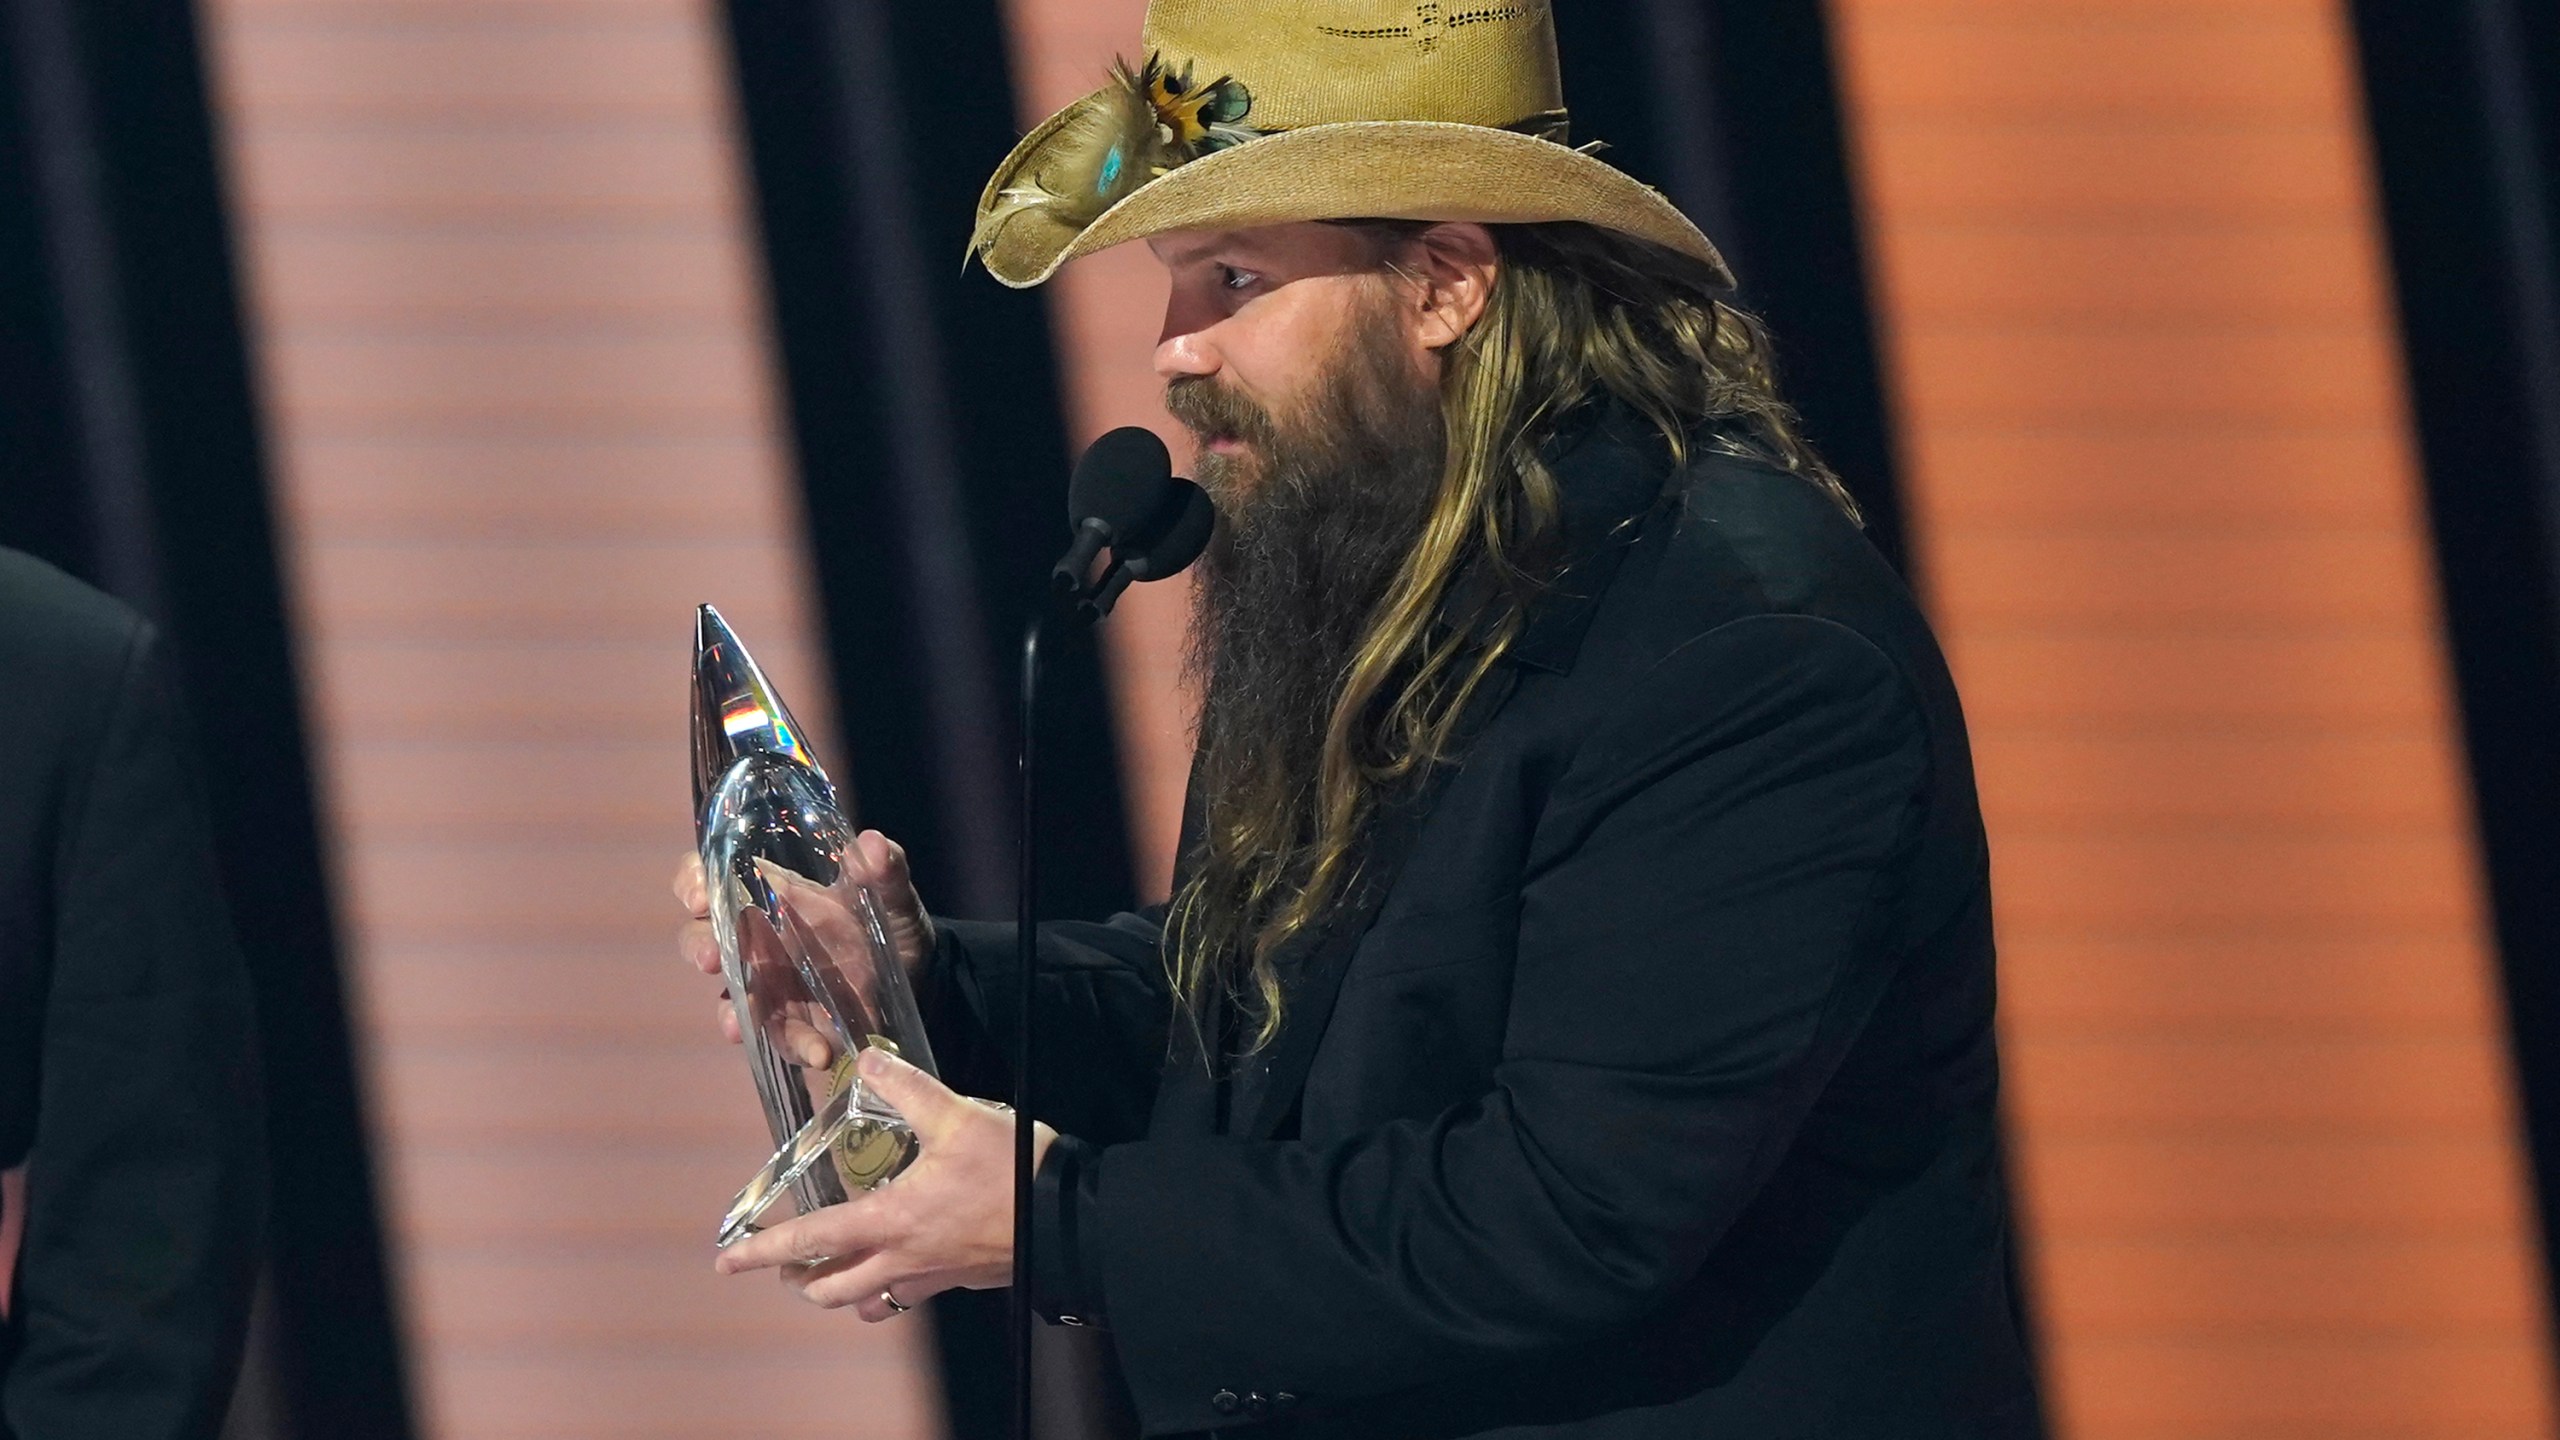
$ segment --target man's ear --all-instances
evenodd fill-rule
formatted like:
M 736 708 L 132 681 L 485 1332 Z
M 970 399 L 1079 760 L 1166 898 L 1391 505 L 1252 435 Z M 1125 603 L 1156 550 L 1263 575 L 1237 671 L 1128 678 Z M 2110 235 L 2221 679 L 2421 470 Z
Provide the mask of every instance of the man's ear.
M 1400 268 L 1417 285 L 1416 338 L 1424 348 L 1437 350 L 1459 341 L 1474 328 L 1486 309 L 1501 268 L 1499 253 L 1490 231 L 1483 225 L 1465 221 L 1435 224 L 1415 237 Z

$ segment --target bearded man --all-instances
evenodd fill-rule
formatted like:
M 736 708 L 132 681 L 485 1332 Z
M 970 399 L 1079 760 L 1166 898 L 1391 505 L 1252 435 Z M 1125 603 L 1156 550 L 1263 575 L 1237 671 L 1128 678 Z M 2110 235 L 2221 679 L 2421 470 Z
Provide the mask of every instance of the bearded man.
M 1224 519 L 1202 573 L 1193 644 L 1203 709 L 1174 899 L 1145 913 L 1044 927 L 1035 1306 L 1060 1322 L 1106 1326 L 1148 1435 L 1264 1424 L 1307 1436 L 1998 1437 L 2039 1433 L 2015 1301 L 1997 1149 L 1988 860 L 1957 697 L 1927 626 L 1774 390 L 1766 345 L 1711 244 L 1659 196 L 1564 143 L 1550 16 L 1535 0 L 1458 12 L 1367 0 L 1155 0 L 1144 62 L 1030 135 L 988 186 L 974 249 L 1000 280 L 1035 285 L 1074 254 L 1143 239 L 1171 275 L 1158 367 Z M 884 1320 L 942 1289 L 1008 1279 L 1012 1121 L 873 1049 L 863 1073 L 918 1126 L 922 1158 L 878 1193 L 780 1225 L 723 1253 L 722 1269 L 776 1268 L 810 1300 Z M 1015 996 L 1012 927 L 931 918 L 887 839 L 866 833 L 861 860 L 904 940 L 951 1084 L 1000 1092 Z M 718 961 L 699 921 L 682 945 L 706 971 Z

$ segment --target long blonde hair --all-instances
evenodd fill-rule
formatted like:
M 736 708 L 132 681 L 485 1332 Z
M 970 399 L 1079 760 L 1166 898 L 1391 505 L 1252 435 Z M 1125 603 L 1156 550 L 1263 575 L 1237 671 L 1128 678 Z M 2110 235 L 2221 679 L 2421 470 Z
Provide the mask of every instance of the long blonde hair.
M 1447 759 L 1459 714 L 1513 642 L 1553 560 L 1561 498 L 1542 452 L 1563 416 L 1597 394 L 1613 396 L 1654 425 L 1683 465 L 1700 426 L 1715 425 L 1714 444 L 1743 451 L 1806 478 L 1855 518 L 1855 502 L 1800 435 L 1794 414 L 1778 395 L 1767 335 L 1755 317 L 1721 301 L 1713 273 L 1693 259 L 1590 225 L 1491 226 L 1502 264 L 1483 316 L 1447 357 L 1441 384 L 1448 452 L 1435 500 L 1418 540 L 1374 613 L 1340 680 L 1314 777 L 1267 779 L 1256 794 L 1213 794 L 1169 918 L 1167 951 L 1172 983 L 1197 1028 L 1210 996 L 1222 993 L 1245 1007 L 1248 1051 L 1264 1047 L 1280 1029 L 1284 993 L 1274 959 L 1290 940 L 1313 929 L 1352 888 L 1379 797 Z M 1431 227 L 1429 221 L 1342 221 L 1373 236 L 1383 266 Z M 1446 615 L 1458 577 L 1479 568 L 1492 580 L 1486 610 L 1463 617 Z

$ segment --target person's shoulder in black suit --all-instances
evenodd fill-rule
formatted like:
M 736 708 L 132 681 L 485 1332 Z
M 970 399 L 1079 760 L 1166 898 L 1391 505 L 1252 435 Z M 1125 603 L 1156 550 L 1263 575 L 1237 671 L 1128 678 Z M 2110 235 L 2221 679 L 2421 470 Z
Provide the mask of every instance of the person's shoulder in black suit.
M 0 674 L 7 677 L 6 692 L 19 698 L 6 708 L 14 729 L 21 716 L 41 718 L 37 708 L 21 703 L 32 692 L 65 685 L 94 700 L 112 692 L 130 651 L 141 638 L 147 624 L 131 608 L 37 558 L 0 547 Z M 19 754 L 12 768 L 23 768 L 26 756 Z M 63 716 L 52 716 L 58 730 Z
M 1759 459 L 1702 447 L 1671 481 L 1663 500 L 1671 529 L 1657 582 L 1690 598 L 1709 621 L 1761 614 L 1814 616 L 1844 624 L 1887 649 L 1911 639 L 1905 632 L 1920 617 L 1909 589 L 1850 514 L 1819 483 Z
M 22 1233 L 0 1345 L 0 1435 L 26 1440 L 174 1440 L 215 1434 L 236 1373 L 263 1217 L 263 1139 L 249 983 L 217 881 L 202 796 L 154 628 L 124 605 L 29 557 L 0 549 L 0 1169 L 24 1165 Z

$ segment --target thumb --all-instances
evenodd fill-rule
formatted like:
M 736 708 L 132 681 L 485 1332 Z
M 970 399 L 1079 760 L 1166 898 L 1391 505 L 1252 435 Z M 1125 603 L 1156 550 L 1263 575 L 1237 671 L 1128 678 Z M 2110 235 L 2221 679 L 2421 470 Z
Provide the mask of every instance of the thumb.
M 878 830 L 865 830 L 856 837 L 854 853 L 864 872 L 864 882 L 876 888 L 903 890 L 912 884 L 904 850 Z
M 865 1083 L 903 1115 L 920 1136 L 931 1139 L 965 1102 L 935 1077 L 878 1046 L 866 1046 L 856 1064 Z

